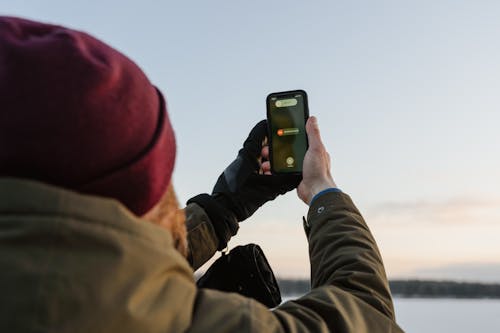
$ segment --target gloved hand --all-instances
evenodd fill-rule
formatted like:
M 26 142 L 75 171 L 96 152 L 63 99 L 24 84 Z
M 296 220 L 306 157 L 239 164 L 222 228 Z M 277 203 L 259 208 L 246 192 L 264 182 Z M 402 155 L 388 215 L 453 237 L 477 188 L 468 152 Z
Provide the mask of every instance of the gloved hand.
M 274 200 L 277 196 L 296 188 L 300 182 L 302 177 L 298 175 L 263 175 L 261 168 L 261 153 L 267 133 L 267 123 L 264 119 L 252 129 L 237 157 L 224 171 L 219 177 L 214 187 L 212 195 L 201 194 L 190 199 L 188 203 L 196 203 L 204 208 L 211 220 L 219 240 L 218 250 L 225 248 L 230 237 L 236 234 L 239 227 L 237 222 L 243 221 L 253 214 L 258 208 L 268 201 Z
M 278 196 L 296 188 L 301 181 L 302 177 L 298 175 L 265 175 L 260 172 L 261 157 L 261 153 L 265 139 L 268 133 L 266 120 L 261 120 L 251 131 L 237 157 L 224 171 L 218 179 L 214 187 L 212 194 L 218 202 L 235 214 L 238 221 L 243 221 L 249 217 L 261 206 L 268 201 L 274 200 Z

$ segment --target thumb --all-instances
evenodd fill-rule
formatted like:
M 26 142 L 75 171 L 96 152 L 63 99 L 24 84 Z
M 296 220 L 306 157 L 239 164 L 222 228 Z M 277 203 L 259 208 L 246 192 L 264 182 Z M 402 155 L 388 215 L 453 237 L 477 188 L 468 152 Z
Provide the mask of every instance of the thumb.
M 314 149 L 323 147 L 323 144 L 320 136 L 320 132 L 317 120 L 317 118 L 313 116 L 311 116 L 307 121 L 306 126 L 306 130 L 308 138 L 310 148 Z

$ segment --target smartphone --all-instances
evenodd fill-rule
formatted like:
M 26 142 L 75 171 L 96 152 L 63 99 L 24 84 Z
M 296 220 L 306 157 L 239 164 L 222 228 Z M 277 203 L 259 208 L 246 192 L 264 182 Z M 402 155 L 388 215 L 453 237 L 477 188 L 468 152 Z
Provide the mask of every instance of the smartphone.
M 280 92 L 269 94 L 266 100 L 267 110 L 268 135 L 270 155 L 271 172 L 279 174 L 300 174 L 302 171 L 303 160 L 308 147 L 307 135 L 305 129 L 305 124 L 309 116 L 307 95 L 305 91 L 301 90 L 296 90 L 292 91 Z

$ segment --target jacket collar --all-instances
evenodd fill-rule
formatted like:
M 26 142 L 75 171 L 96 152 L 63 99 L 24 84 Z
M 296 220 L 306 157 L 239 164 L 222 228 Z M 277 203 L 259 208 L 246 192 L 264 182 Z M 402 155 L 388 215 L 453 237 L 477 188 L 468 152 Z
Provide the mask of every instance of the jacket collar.
M 16 178 L 0 178 L 0 214 L 24 214 L 69 217 L 74 217 L 80 220 L 106 225 L 112 228 L 119 228 L 149 239 L 155 243 L 161 243 L 168 246 L 172 245 L 172 238 L 169 232 L 136 216 L 118 201 L 110 198 L 80 194 L 73 191 L 36 181 Z

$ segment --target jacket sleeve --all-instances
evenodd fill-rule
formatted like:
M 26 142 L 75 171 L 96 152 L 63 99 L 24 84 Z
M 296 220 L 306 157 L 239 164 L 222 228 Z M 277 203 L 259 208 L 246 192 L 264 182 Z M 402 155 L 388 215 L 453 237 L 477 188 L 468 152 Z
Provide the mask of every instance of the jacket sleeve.
M 400 330 L 395 323 L 395 314 L 387 278 L 380 253 L 373 237 L 361 214 L 347 194 L 331 192 L 323 195 L 316 199 L 309 210 L 305 228 L 308 237 L 311 269 L 311 293 L 289 304 L 284 304 L 277 312 L 300 306 L 305 312 L 308 307 L 321 316 L 326 326 L 333 331 L 346 332 L 395 332 Z
M 188 261 L 193 269 L 196 270 L 200 267 L 214 255 L 217 250 L 218 243 L 218 239 L 213 226 L 208 216 L 201 206 L 195 203 L 187 204 L 185 211 L 186 217 L 186 226 L 188 233 Z
M 234 294 L 229 294 L 211 290 L 199 290 L 193 313 L 193 325 L 190 332 L 210 331 L 212 327 L 215 331 L 262 332 L 354 332 L 360 333 L 377 332 L 403 332 L 395 322 L 394 309 L 382 260 L 375 241 L 365 222 L 347 194 L 330 192 L 316 199 L 310 208 L 305 226 L 309 244 L 312 290 L 301 298 L 287 302 L 271 311 L 256 301 Z
M 393 305 L 388 282 L 381 256 L 374 238 L 360 213 L 357 209 L 348 195 L 341 193 L 332 193 L 318 198 L 310 209 L 308 215 L 308 222 L 305 227 L 308 236 L 311 267 L 311 288 L 327 285 L 333 286 L 362 300 L 391 319 L 395 318 Z

